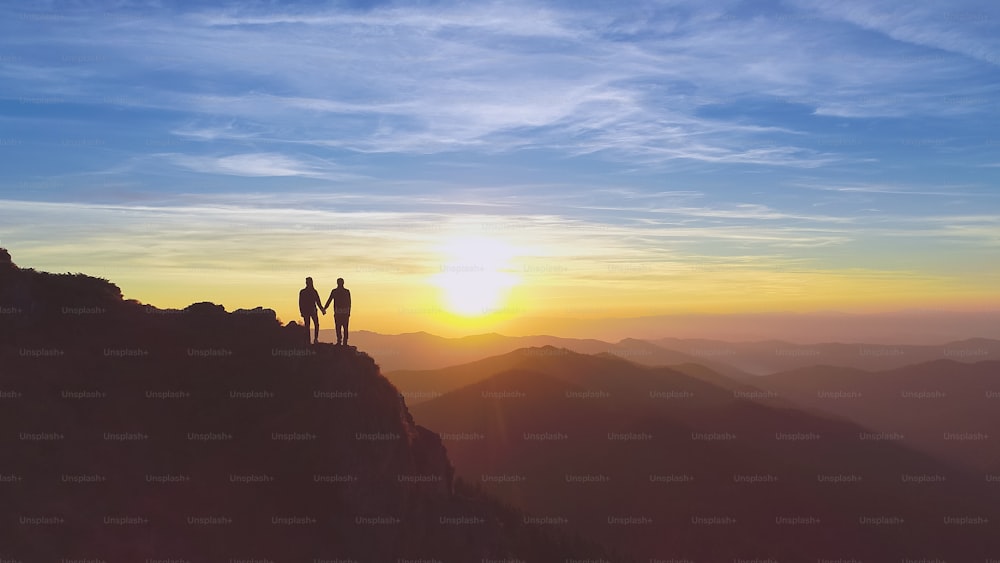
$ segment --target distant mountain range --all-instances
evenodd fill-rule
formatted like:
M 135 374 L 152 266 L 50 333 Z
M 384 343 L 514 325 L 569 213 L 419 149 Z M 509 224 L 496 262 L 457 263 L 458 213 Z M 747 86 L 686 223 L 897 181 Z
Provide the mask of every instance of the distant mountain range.
M 873 371 L 885 370 L 941 359 L 970 363 L 986 360 L 1000 360 L 1000 340 L 974 339 L 931 345 L 885 345 L 858 343 L 822 343 L 805 345 L 778 341 L 744 342 L 726 342 L 717 340 L 664 338 L 651 341 L 628 338 L 615 342 L 587 339 L 576 339 L 542 335 L 517 337 L 487 334 L 456 338 L 445 338 L 421 332 L 396 335 L 386 335 L 362 330 L 352 333 L 351 342 L 373 353 L 383 370 L 430 370 L 461 364 L 523 348 L 553 346 L 585 354 L 612 354 L 634 362 L 649 365 L 670 365 L 697 363 L 732 378 L 774 373 L 816 365 L 834 365 Z M 326 341 L 336 341 L 332 331 L 323 330 L 320 338 Z
M 859 342 L 890 345 L 907 344 L 933 345 L 976 338 L 1000 339 L 1000 312 L 995 303 L 977 310 L 955 311 L 924 309 L 861 313 L 830 311 L 801 312 L 781 311 L 746 313 L 682 313 L 627 317 L 573 318 L 573 310 L 567 309 L 558 317 L 536 316 L 530 310 L 503 317 L 502 324 L 506 332 L 514 334 L 551 334 L 575 338 L 594 338 L 614 342 L 627 338 L 656 339 L 666 336 L 687 339 L 703 339 L 736 342 L 765 341 L 785 341 L 803 344 L 822 342 Z M 587 308 L 590 304 L 582 303 L 581 308 Z M 613 314 L 612 306 L 605 313 Z M 364 306 L 357 310 L 363 315 Z

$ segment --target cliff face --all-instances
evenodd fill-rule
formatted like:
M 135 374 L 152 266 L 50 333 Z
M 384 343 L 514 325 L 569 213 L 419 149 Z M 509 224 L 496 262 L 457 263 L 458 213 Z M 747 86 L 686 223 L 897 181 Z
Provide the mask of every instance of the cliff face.
M 270 309 L 227 311 L 205 302 L 180 310 L 163 310 L 124 300 L 116 285 L 82 275 L 52 275 L 0 263 L 0 447 L 4 453 L 0 467 L 0 541 L 6 557 L 92 558 L 115 561 L 173 558 L 190 561 L 223 559 L 394 561 L 398 558 L 469 562 L 489 558 L 552 559 L 601 556 L 594 548 L 569 545 L 521 522 L 521 516 L 476 493 L 454 494 L 453 469 L 438 435 L 415 424 L 396 388 L 382 376 L 373 358 L 353 349 L 328 345 L 302 347 L 301 326 L 282 327 Z

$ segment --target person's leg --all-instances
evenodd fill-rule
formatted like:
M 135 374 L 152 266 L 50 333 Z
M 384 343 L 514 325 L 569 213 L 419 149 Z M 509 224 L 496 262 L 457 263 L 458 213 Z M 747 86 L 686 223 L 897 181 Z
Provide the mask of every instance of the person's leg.
M 335 325 L 337 341 L 337 345 L 340 345 L 342 342 L 342 325 L 341 318 L 335 315 Z
M 304 314 L 303 319 L 303 323 L 305 330 L 305 334 L 308 345 L 310 342 L 310 317 Z
M 318 343 L 319 333 L 320 330 L 318 313 L 314 311 L 312 315 L 313 320 L 315 328 L 314 329 L 314 343 Z
M 349 316 L 345 316 L 343 319 L 343 323 L 344 337 L 343 343 L 345 346 L 348 344 L 349 328 Z

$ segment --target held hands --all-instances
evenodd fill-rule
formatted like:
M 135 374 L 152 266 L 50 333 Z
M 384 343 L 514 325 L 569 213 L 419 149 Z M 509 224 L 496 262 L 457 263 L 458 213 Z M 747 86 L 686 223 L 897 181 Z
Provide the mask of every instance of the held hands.
M 323 315 L 327 314 L 326 313 L 326 308 L 320 307 L 320 309 Z

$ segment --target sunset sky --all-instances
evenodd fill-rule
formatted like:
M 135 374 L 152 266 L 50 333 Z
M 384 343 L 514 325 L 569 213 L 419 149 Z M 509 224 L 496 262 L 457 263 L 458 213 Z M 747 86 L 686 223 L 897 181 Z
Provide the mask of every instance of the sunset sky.
M 356 301 L 352 328 L 391 333 L 420 330 L 451 335 L 491 331 L 533 333 L 553 331 L 541 318 L 592 318 L 691 313 L 1000 309 L 1000 3 L 956 1 L 790 0 L 782 2 L 410 2 L 168 3 L 148 2 L 5 2 L 0 9 L 0 240 L 20 266 L 109 277 L 128 297 L 167 308 L 208 300 L 233 308 L 269 306 L 285 321 L 297 318 L 296 293 L 311 274 L 323 298 L 342 276 Z

